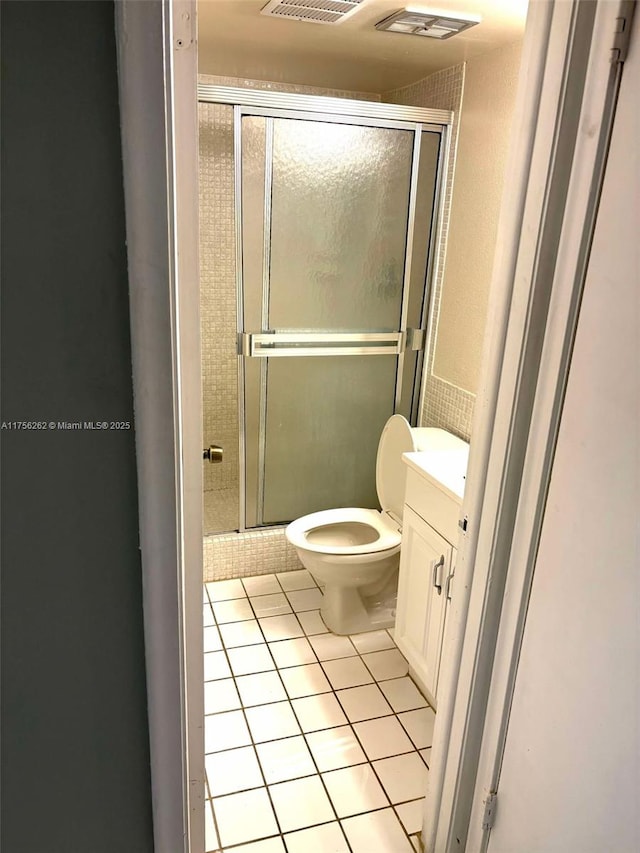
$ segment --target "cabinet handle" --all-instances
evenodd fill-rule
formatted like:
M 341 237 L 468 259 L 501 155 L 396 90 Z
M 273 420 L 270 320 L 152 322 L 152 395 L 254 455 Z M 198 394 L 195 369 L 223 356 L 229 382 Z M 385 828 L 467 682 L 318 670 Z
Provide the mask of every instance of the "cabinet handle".
M 442 585 L 437 583 L 438 568 L 444 567 L 445 559 L 444 555 L 441 556 L 437 563 L 434 564 L 433 569 L 433 586 L 436 588 L 438 595 L 442 595 Z
M 454 569 L 449 574 L 446 579 L 445 586 L 445 595 L 447 600 L 451 601 L 450 590 L 451 582 L 454 576 Z

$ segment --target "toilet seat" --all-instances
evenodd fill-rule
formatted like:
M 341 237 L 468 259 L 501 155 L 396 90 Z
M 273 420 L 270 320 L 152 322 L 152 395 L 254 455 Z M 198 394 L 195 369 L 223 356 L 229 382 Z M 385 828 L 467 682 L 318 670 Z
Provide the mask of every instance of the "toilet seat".
M 401 540 L 401 528 L 388 514 L 376 510 L 360 508 L 339 508 L 311 513 L 292 522 L 286 529 L 287 539 L 296 547 L 317 553 L 339 555 L 355 555 L 381 552 L 399 547 Z M 308 535 L 327 526 L 362 525 L 370 531 L 362 531 L 365 544 L 337 545 L 329 544 L 325 541 L 319 542 L 311 542 Z M 376 533 L 374 541 L 369 538 Z

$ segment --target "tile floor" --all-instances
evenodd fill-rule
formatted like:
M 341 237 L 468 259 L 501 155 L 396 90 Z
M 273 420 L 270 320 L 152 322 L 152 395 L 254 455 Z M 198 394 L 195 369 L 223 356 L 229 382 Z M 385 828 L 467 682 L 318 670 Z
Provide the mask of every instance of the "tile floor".
M 328 632 L 318 614 L 323 592 L 305 570 L 207 583 L 204 592 L 204 623 L 206 815 L 206 850 L 239 853 L 401 853 L 420 849 L 418 841 L 435 714 L 408 676 L 408 666 L 387 630 L 341 638 Z

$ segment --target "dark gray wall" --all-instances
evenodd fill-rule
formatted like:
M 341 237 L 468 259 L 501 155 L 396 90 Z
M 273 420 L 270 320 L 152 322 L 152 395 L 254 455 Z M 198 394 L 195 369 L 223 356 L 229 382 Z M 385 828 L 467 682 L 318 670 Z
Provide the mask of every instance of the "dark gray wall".
M 3 461 L 2 658 L 2 853 L 144 853 L 153 850 L 134 440 L 133 430 L 2 430 Z M 13 2 L 2 3 L 2 271 L 3 421 L 133 421 L 125 236 L 113 10 L 111 2 Z

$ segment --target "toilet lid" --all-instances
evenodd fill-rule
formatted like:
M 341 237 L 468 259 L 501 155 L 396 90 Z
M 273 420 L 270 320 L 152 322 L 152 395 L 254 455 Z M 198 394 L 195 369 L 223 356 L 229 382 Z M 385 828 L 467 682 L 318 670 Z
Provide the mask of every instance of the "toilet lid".
M 408 421 L 403 416 L 395 414 L 389 419 L 384 428 L 379 442 L 376 466 L 376 483 L 378 496 L 383 511 L 393 514 L 398 520 L 402 520 L 405 493 L 406 467 L 401 458 L 403 453 L 416 451 L 416 445 L 413 431 Z

